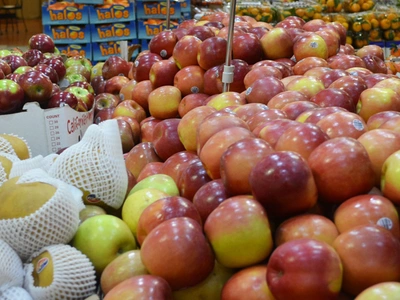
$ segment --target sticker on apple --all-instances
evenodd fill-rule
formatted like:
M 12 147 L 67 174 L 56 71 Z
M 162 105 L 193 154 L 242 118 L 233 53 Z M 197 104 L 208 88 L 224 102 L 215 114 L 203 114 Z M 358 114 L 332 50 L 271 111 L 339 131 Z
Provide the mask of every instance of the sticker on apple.
M 98 203 L 102 200 L 101 199 L 97 198 L 95 194 L 89 194 L 86 198 L 87 202 L 92 203 Z
M 354 128 L 359 131 L 360 131 L 364 130 L 364 126 L 362 122 L 360 120 L 356 119 L 354 119 L 352 123 L 353 123 Z
M 393 226 L 393 223 L 391 219 L 386 217 L 384 217 L 380 218 L 377 222 L 377 225 L 381 226 L 389 230 L 391 230 Z

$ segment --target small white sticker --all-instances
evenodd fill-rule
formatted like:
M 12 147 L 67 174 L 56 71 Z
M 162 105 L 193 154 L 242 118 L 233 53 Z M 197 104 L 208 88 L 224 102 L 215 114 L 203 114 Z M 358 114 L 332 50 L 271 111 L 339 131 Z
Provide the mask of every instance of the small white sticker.
M 119 96 L 122 102 L 124 99 L 124 94 L 119 94 Z
M 355 119 L 353 121 L 353 126 L 354 126 L 356 130 L 360 131 L 364 130 L 364 126 L 362 122 L 360 121 L 361 120 Z
M 193 86 L 191 89 L 191 92 L 195 94 L 199 93 L 199 88 L 197 86 Z
M 164 49 L 160 51 L 160 56 L 164 58 L 167 56 L 167 51 Z
M 317 48 L 318 47 L 318 43 L 314 41 L 310 43 L 310 47 L 313 48 Z
M 137 59 L 134 63 L 135 67 L 138 67 L 139 65 L 139 61 Z
M 247 88 L 247 89 L 245 93 L 246 97 L 247 96 L 252 92 L 252 87 L 251 87 Z
M 390 218 L 384 217 L 382 218 L 381 218 L 377 221 L 377 225 L 381 226 L 389 230 L 391 230 L 393 227 L 393 222 Z

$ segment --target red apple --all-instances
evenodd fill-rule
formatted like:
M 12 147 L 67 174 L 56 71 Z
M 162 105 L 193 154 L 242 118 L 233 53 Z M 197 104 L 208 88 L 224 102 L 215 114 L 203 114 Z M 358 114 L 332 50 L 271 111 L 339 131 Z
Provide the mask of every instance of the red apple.
M 110 290 L 105 296 L 104 299 L 106 300 L 129 299 L 127 298 L 136 299 L 153 299 L 161 299 L 172 300 L 172 292 L 171 288 L 166 280 L 161 277 L 152 275 L 145 274 L 147 275 L 137 275 L 129 278 L 121 282 Z
M 161 161 L 161 160 L 156 153 L 153 144 L 150 142 L 143 142 L 134 146 L 125 156 L 125 163 L 127 168 L 132 174 L 136 179 L 139 174 L 146 164 L 150 162 Z
M 346 111 L 339 111 L 328 115 L 319 120 L 316 124 L 323 131 L 331 138 L 340 137 L 349 137 L 357 139 L 368 130 L 367 126 L 364 120 L 357 114 Z
M 142 245 L 147 236 L 152 230 L 163 222 L 170 219 L 180 217 L 186 217 L 190 218 L 194 220 L 200 225 L 202 225 L 202 221 L 198 212 L 194 204 L 187 199 L 183 197 L 179 196 L 170 196 L 158 200 L 154 202 L 147 206 L 140 216 L 137 229 L 137 239 L 139 244 Z
M 135 60 L 131 68 L 133 79 L 137 81 L 138 82 L 145 80 L 149 80 L 149 74 L 151 66 L 155 63 L 155 62 L 160 61 L 163 59 L 160 55 L 155 53 L 148 52 L 146 53 L 138 56 Z
M 104 92 L 106 93 L 110 93 L 119 96 L 121 88 L 131 80 L 127 77 L 122 75 L 116 75 L 118 76 L 111 77 L 111 78 L 106 80 L 104 87 Z
M 195 220 L 185 217 L 179 217 L 164 221 L 149 233 L 143 243 L 141 249 L 142 260 L 150 274 L 162 277 L 167 281 L 173 290 L 176 290 L 196 285 L 205 279 L 213 270 L 215 258 L 211 248 L 208 243 L 203 233 L 202 228 Z
M 397 267 L 400 262 L 400 243 L 399 239 L 386 229 L 376 225 L 361 225 L 341 233 L 335 240 L 333 245 L 336 251 L 339 255 L 343 265 L 343 291 L 351 295 L 356 296 L 365 289 L 377 283 L 400 280 L 400 269 Z
M 362 58 L 359 57 L 355 55 L 347 54 L 340 54 L 333 56 L 330 58 L 329 67 L 333 69 L 340 69 L 344 70 L 349 69 L 353 67 L 361 67 L 365 68 L 366 66 Z
M 271 76 L 266 76 L 261 78 L 254 81 L 246 90 L 245 94 L 247 102 L 252 103 L 262 103 L 267 105 L 270 99 L 282 92 L 286 90 L 282 82 L 278 78 Z
M 315 68 L 327 68 L 328 64 L 326 60 L 322 58 L 318 57 L 310 56 L 312 57 L 306 57 L 297 62 L 296 63 L 293 68 L 293 71 L 295 75 L 303 75 L 309 70 Z M 309 76 L 311 75 L 306 75 Z
M 160 173 L 170 176 L 174 181 L 177 184 L 182 173 L 188 166 L 192 161 L 198 160 L 198 156 L 194 153 L 189 151 L 180 151 L 173 154 L 165 160 L 162 167 L 160 171 Z
M 31 49 L 35 49 L 39 50 L 43 53 L 50 52 L 48 53 L 52 53 L 55 51 L 55 47 L 53 39 L 48 35 L 43 33 L 32 35 L 28 42 L 30 50 Z
M 346 111 L 345 109 L 340 107 L 335 106 L 332 106 L 328 107 L 321 107 L 306 111 L 299 115 L 296 119 L 296 121 L 304 123 L 310 123 L 317 124 L 317 122 L 327 115 L 340 111 Z
M 179 191 L 180 195 L 188 199 L 188 200 L 192 201 L 194 196 L 199 189 L 205 184 L 211 180 L 207 173 L 206 169 L 201 160 L 198 158 L 189 162 L 188 166 L 182 171 L 177 184 Z
M 288 128 L 292 126 L 297 126 L 298 124 L 299 123 L 292 120 L 286 119 L 273 119 L 275 120 L 270 120 L 265 122 L 260 129 L 258 136 L 259 137 L 264 140 L 268 142 L 274 149 L 275 147 L 277 142 L 284 131 Z
M 251 131 L 255 130 L 257 126 L 262 125 L 266 122 L 276 119 L 287 119 L 287 116 L 282 110 L 278 109 L 271 109 L 263 111 L 262 111 L 255 114 L 250 118 L 246 122 L 248 126 Z
M 185 149 L 179 138 L 177 128 L 181 119 L 175 118 L 171 118 L 160 121 L 154 128 L 153 137 L 153 142 L 155 150 L 158 156 L 164 161 L 168 159 L 172 155 L 181 151 L 184 151 Z
M 184 67 L 192 65 L 197 65 L 197 57 L 199 45 L 203 42 L 195 36 L 190 35 L 186 35 L 178 41 L 175 46 L 173 52 L 173 57 L 179 69 L 181 69 Z
M 309 123 L 300 123 L 295 126 L 291 126 L 286 129 L 279 138 L 274 148 L 277 151 L 293 151 L 301 155 L 305 159 L 307 160 L 312 151 L 318 146 L 329 139 L 329 136 L 318 127 L 317 125 Z
M 154 89 L 161 86 L 169 85 L 173 85 L 174 83 L 174 78 L 175 74 L 179 71 L 179 69 L 175 62 L 175 61 L 168 59 L 163 59 L 165 60 L 158 61 L 152 64 L 152 65 L 149 72 L 149 79 Z
M 319 200 L 327 202 L 339 204 L 351 197 L 369 192 L 375 184 L 375 175 L 372 164 L 367 152 L 362 144 L 358 141 L 352 138 L 346 137 L 339 137 L 333 138 L 321 144 L 311 152 L 308 162 L 314 176 L 318 191 Z
M 115 76 L 123 76 L 128 77 L 128 74 L 131 68 L 131 67 L 127 61 L 119 56 L 115 55 L 112 55 L 106 59 L 104 64 L 102 67 L 102 76 L 107 80 Z
M 51 96 L 53 87 L 51 81 L 48 76 L 40 72 L 35 70 L 31 70 L 21 75 L 18 79 L 18 83 L 24 91 L 26 99 L 26 101 L 32 102 L 35 101 L 42 105 L 46 104 Z
M 307 214 L 298 215 L 285 220 L 276 228 L 275 235 L 275 243 L 277 247 L 289 241 L 296 239 L 306 238 L 310 238 L 324 242 L 332 246 L 334 241 L 339 234 L 339 232 L 334 222 L 328 218 L 322 215 L 315 214 L 309 213 L 305 213 Z
M 326 89 L 327 88 L 333 83 L 333 82 L 342 77 L 345 76 L 349 75 L 350 74 L 346 71 L 341 69 L 329 69 L 331 70 L 323 73 L 319 78 L 323 83 Z
M 284 105 L 281 109 L 283 113 L 285 113 L 288 119 L 290 119 L 294 120 L 301 114 L 306 111 L 315 109 L 316 108 L 320 107 L 319 105 L 313 102 L 309 101 L 296 101 L 294 102 L 288 103 Z
M 257 36 L 251 33 L 244 32 L 236 35 L 233 37 L 232 52 L 232 57 L 235 59 L 240 59 L 245 61 L 250 65 L 262 60 L 264 54 L 261 41 Z
M 357 140 L 362 143 L 369 155 L 375 174 L 375 185 L 379 187 L 382 174 L 382 167 L 386 159 L 393 153 L 400 150 L 400 134 L 397 133 L 391 130 L 383 129 L 370 129 L 370 130 L 361 135 Z
M 180 103 L 179 102 L 178 110 L 179 116 L 182 118 L 188 113 L 192 110 L 205 104 L 206 100 L 209 96 L 209 95 L 202 93 L 197 93 L 195 94 L 189 94 L 183 97 Z
M 7 79 L 0 79 L 0 114 L 14 113 L 21 110 L 25 102 L 24 95 L 24 91 L 22 87 L 17 83 L 11 80 Z
M 150 80 L 142 80 L 144 81 L 137 82 L 134 88 L 133 88 L 131 96 L 132 96 L 132 100 L 134 100 L 140 105 L 141 105 L 144 110 L 148 113 L 148 98 L 149 94 L 153 91 L 153 88 L 151 83 Z
M 279 151 L 267 155 L 255 165 L 252 169 L 249 177 L 249 181 L 253 195 L 266 209 L 270 217 L 286 217 L 307 211 L 316 204 L 318 195 L 317 188 L 310 168 L 306 160 L 296 153 L 291 151 Z
M 392 232 L 396 239 L 400 237 L 399 217 L 395 205 L 388 199 L 379 195 L 363 195 L 352 197 L 344 202 L 335 210 L 334 219 L 335 224 L 340 233 L 350 230 L 360 225 L 378 225 L 383 227 Z
M 154 162 L 150 162 L 146 164 L 142 170 L 140 172 L 137 178 L 137 182 L 139 182 L 144 179 L 150 176 L 157 174 L 161 174 L 161 171 L 164 163 L 163 162 L 155 161 Z
M 361 94 L 367 87 L 365 80 L 360 77 L 351 75 L 347 75 L 337 79 L 329 85 L 329 88 L 338 88 L 343 90 L 347 92 L 352 98 L 355 104 L 356 105 L 357 105 L 359 98 Z
M 146 118 L 141 122 L 140 121 L 141 140 L 143 142 L 152 142 L 153 140 L 153 133 L 155 125 L 161 121 L 161 119 L 157 119 L 151 116 Z
M 290 91 L 297 91 L 301 92 L 306 95 L 305 96 L 309 98 L 309 99 L 325 88 L 325 87 L 322 81 L 314 77 L 305 76 L 301 76 L 292 80 L 286 85 L 286 89 Z
M 321 107 L 341 107 L 347 110 L 347 111 L 355 113 L 356 111 L 356 107 L 352 98 L 347 92 L 341 89 L 335 88 L 327 88 L 322 90 L 309 99 L 311 101 L 317 104 Z
M 213 37 L 208 38 L 201 43 L 198 48 L 197 61 L 199 66 L 205 70 L 207 70 L 215 66 L 218 66 L 224 63 L 226 58 L 227 40 L 221 37 Z
M 98 124 L 106 120 L 112 119 L 115 108 L 116 107 L 109 107 L 101 110 L 100 110 L 94 114 L 94 118 L 93 122 L 94 124 Z
M 151 40 L 148 46 L 151 53 L 153 53 L 157 54 L 163 58 L 163 59 L 167 59 L 172 56 L 173 50 L 178 40 L 175 34 L 170 30 L 165 30 L 155 35 Z
M 5 76 L 6 76 L 11 73 L 12 73 L 11 67 L 10 66 L 4 59 L 0 59 L 0 68 L 3 72 Z
M 261 67 L 252 68 L 246 75 L 244 79 L 244 84 L 246 88 L 247 89 L 253 82 L 266 76 L 271 76 L 275 77 L 279 79 L 282 79 L 282 74 L 280 70 L 274 67 L 270 66 L 259 66 Z
M 199 24 L 189 29 L 188 30 L 187 35 L 191 35 L 194 36 L 198 38 L 202 41 L 204 41 L 209 38 L 215 36 L 215 34 L 212 28 L 208 26 L 204 26 Z
M 293 53 L 297 62 L 304 58 L 313 56 L 318 57 L 323 59 L 327 59 L 329 54 L 328 49 L 326 42 L 322 37 L 317 34 L 309 34 L 311 35 L 306 35 L 295 40 L 293 47 Z
M 264 52 L 265 57 L 272 60 L 280 58 L 290 58 L 293 54 L 293 42 L 292 38 L 289 34 L 284 28 L 276 27 L 265 33 L 260 39 L 261 44 Z
M 23 59 L 24 58 L 28 65 L 29 66 L 33 67 L 40 63 L 43 58 L 43 54 L 40 50 L 36 49 L 27 49 L 22 55 Z
M 307 299 L 311 300 L 324 299 L 337 299 L 341 289 L 343 272 L 340 258 L 332 246 L 324 242 L 309 238 L 303 238 L 289 241 L 277 247 L 273 252 L 268 262 L 266 278 L 270 290 L 276 299 Z
M 113 117 L 120 116 L 127 116 L 137 120 L 139 123 L 146 118 L 146 113 L 144 110 L 136 101 L 132 100 L 124 100 L 119 103 L 115 108 L 114 112 Z
M 309 98 L 304 94 L 298 91 L 284 91 L 280 93 L 271 98 L 267 105 L 271 109 L 280 109 L 288 103 L 294 102 L 297 101 L 307 101 Z
M 190 94 L 204 93 L 204 75 L 205 71 L 199 66 L 195 65 L 189 65 L 191 66 L 186 66 L 180 69 L 175 75 L 173 81 L 173 85 L 178 88 L 181 92 L 183 97 Z
M 49 108 L 56 108 L 61 107 L 67 105 L 74 109 L 76 108 L 78 104 L 78 100 L 75 95 L 69 92 L 61 91 L 60 92 L 53 94 L 49 100 L 47 104 L 48 109 Z
M 167 86 L 162 86 L 155 89 L 149 94 L 148 99 L 148 103 L 149 111 L 152 116 L 156 118 L 163 119 L 173 118 L 178 116 L 178 110 L 179 104 L 182 98 L 182 94 L 180 90 L 176 87 L 171 85 L 165 85 Z
M 221 157 L 220 168 L 221 178 L 229 195 L 240 195 L 251 194 L 251 188 L 248 179 L 252 168 L 264 157 L 274 151 L 272 147 L 268 143 L 261 139 L 255 138 L 245 138 L 238 141 L 233 144 L 225 151 Z
M 112 107 L 116 108 L 115 107 L 121 102 L 121 99 L 117 96 L 113 94 L 109 93 L 100 93 L 95 96 L 94 101 L 95 114 L 99 111 L 105 108 Z

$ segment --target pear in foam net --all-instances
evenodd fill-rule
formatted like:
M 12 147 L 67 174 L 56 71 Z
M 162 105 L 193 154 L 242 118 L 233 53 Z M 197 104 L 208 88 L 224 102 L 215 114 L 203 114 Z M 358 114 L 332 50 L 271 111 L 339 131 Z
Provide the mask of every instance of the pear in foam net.
M 30 158 L 32 155 L 31 156 L 31 151 L 26 141 L 22 138 L 16 135 L 10 134 L 0 134 L 0 152 L 4 152 L 15 155 L 21 160 Z
M 126 195 L 128 186 L 128 177 L 124 159 L 117 120 L 107 120 L 99 124 L 92 124 L 86 131 L 81 141 L 67 148 L 59 155 L 50 168 L 48 172 L 53 177 L 61 180 L 80 189 L 83 193 L 83 201 L 87 204 L 98 205 L 107 208 L 119 209 L 121 207 Z
M 68 245 L 63 245 L 59 244 L 46 247 L 32 254 L 25 265 L 25 274 L 24 287 L 32 296 L 35 300 L 66 299 L 85 299 L 96 291 L 96 280 L 94 267 L 88 258 L 75 248 Z
M 0 294 L 6 290 L 11 287 L 22 287 L 23 283 L 23 278 L 24 274 L 23 265 L 21 260 L 17 253 L 4 241 L 0 239 Z
M 82 192 L 76 188 L 61 181 L 50 177 L 44 170 L 38 169 L 32 169 L 17 177 L 12 178 L 3 183 L 0 187 L 0 237 L 12 247 L 24 261 L 34 252 L 46 246 L 61 243 L 68 243 L 73 237 L 79 225 L 79 213 L 84 207 L 82 200 Z

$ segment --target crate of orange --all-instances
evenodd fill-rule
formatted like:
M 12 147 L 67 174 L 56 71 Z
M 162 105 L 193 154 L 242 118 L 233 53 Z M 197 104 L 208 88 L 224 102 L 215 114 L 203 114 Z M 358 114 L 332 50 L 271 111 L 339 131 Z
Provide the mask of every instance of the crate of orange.
M 85 5 L 66 1 L 61 2 L 57 2 L 52 4 L 48 4 L 48 2 L 44 2 L 42 6 L 42 25 L 64 25 L 73 23 L 76 24 L 89 24 L 89 7 Z
M 322 8 L 322 12 L 327 13 L 337 13 L 342 12 L 343 8 L 343 0 L 318 0 L 318 2 L 321 6 Z
M 352 13 L 356 13 L 360 12 L 369 11 L 373 9 L 375 5 L 375 0 L 344 0 L 343 4 L 343 8 L 345 12 Z
M 112 4 L 97 5 L 93 6 L 89 6 L 89 20 L 91 24 L 96 24 L 118 22 L 127 22 L 134 21 L 136 17 L 135 8 L 134 3 L 126 0 L 121 0 Z
M 91 41 L 94 42 L 118 41 L 125 40 L 131 40 L 137 38 L 136 25 L 135 21 L 129 22 L 114 23 L 104 24 L 90 24 L 91 30 Z
M 315 1 L 299 1 L 295 2 L 282 2 L 280 6 L 280 11 L 281 19 L 291 16 L 296 16 L 301 18 L 307 22 L 314 19 L 322 19 L 323 14 L 323 5 Z
M 166 30 L 167 28 L 167 22 L 166 20 L 158 19 L 146 19 L 148 20 L 139 19 L 138 21 L 137 19 L 138 31 L 138 38 L 141 39 L 151 39 L 156 35 L 162 31 Z M 177 27 L 179 23 L 178 24 L 178 20 L 171 20 L 170 24 L 169 25 L 169 29 L 173 29 Z
M 278 21 L 278 13 L 276 8 L 272 7 L 267 3 L 255 2 L 241 2 L 236 4 L 236 15 L 241 16 L 248 16 L 252 17 L 256 20 L 262 22 L 270 23 L 274 23 Z

